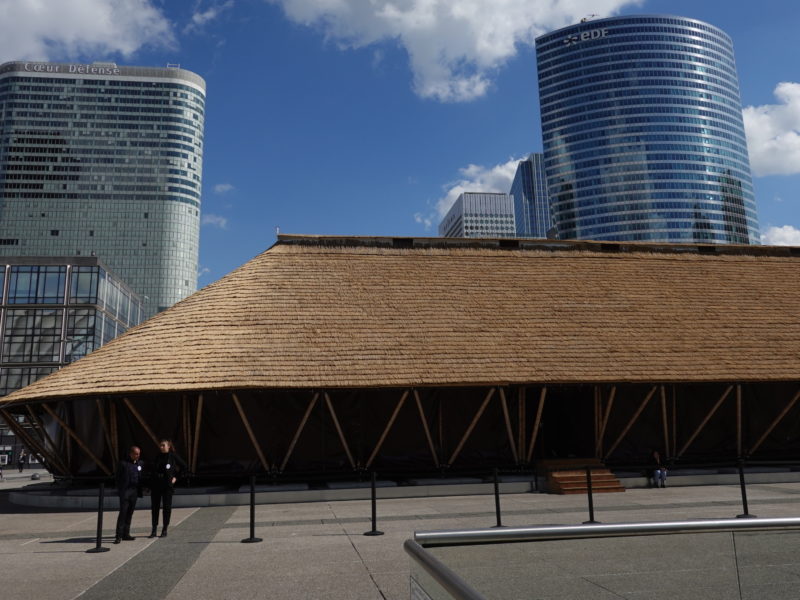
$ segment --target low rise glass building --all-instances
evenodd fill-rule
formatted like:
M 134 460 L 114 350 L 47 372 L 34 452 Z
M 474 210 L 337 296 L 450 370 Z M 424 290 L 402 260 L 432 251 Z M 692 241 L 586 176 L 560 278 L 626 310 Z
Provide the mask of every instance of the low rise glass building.
M 21 388 L 83 357 L 144 320 L 145 314 L 142 299 L 95 257 L 19 257 L 6 259 L 0 266 L 0 397 Z M 16 461 L 21 443 L 0 421 L 0 464 Z M 26 426 L 34 425 L 23 420 Z

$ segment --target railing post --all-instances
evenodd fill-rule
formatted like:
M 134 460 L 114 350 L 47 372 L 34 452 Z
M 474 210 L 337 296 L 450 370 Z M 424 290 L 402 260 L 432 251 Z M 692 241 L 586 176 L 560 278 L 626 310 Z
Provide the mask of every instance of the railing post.
M 383 532 L 376 529 L 377 522 L 376 491 L 376 475 L 375 471 L 372 471 L 371 482 L 371 509 L 372 529 L 369 531 L 364 533 L 365 536 L 378 536 L 383 535 Z
M 594 519 L 594 512 L 593 499 L 592 488 L 591 467 L 587 466 L 585 469 L 586 474 L 587 490 L 589 513 L 589 520 L 582 523 L 585 524 L 596 524 L 600 522 Z
M 743 470 L 743 459 L 739 458 L 738 461 L 738 466 L 740 485 L 742 500 L 743 510 L 742 514 L 737 515 L 737 518 L 756 518 L 756 515 L 750 514 L 748 508 L 747 498 L 746 491 L 746 487 Z
M 500 496 L 499 491 L 499 480 L 498 469 L 494 467 L 494 495 L 495 499 L 496 521 L 496 528 L 500 528 L 503 527 L 501 520 Z
M 96 544 L 95 548 L 90 549 L 85 552 L 89 553 L 97 553 L 110 551 L 110 549 L 102 546 L 103 512 L 104 514 L 104 484 L 102 481 L 99 486 L 98 499 L 98 510 L 97 525 Z
M 251 475 L 250 478 L 250 537 L 240 541 L 243 543 L 254 543 L 261 542 L 262 538 L 255 537 L 255 475 Z

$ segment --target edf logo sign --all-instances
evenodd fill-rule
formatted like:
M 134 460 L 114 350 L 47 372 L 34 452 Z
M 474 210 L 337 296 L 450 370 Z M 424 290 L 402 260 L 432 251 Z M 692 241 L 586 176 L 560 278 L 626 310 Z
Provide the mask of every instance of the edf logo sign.
M 608 29 L 605 28 L 601 29 L 596 29 L 572 35 L 564 39 L 564 44 L 570 46 L 582 41 L 593 39 L 598 39 L 604 37 L 608 34 Z

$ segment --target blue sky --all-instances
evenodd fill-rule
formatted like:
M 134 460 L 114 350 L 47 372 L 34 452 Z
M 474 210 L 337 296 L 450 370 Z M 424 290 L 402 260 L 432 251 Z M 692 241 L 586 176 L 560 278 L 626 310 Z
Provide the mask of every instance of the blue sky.
M 800 4 L 794 0 L 765 0 L 759 3 L 707 0 L 169 0 L 0 0 L 0 62 L 21 59 L 68 61 L 114 60 L 119 64 L 163 66 L 174 62 L 201 75 L 208 81 L 199 286 L 209 284 L 270 246 L 278 228 L 282 233 L 411 236 L 435 235 L 439 217 L 461 190 L 507 191 L 515 160 L 541 148 L 533 38 L 545 32 L 577 21 L 589 14 L 672 14 L 702 19 L 725 30 L 734 40 L 761 227 L 767 243 L 800 245 L 800 87 L 797 63 L 797 29 L 800 24 Z

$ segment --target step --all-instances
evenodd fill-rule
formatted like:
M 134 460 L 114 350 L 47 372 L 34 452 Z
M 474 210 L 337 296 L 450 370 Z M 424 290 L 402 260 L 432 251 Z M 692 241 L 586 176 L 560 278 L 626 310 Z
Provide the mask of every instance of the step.
M 584 489 L 573 489 L 558 491 L 554 491 L 552 492 L 564 495 L 581 494 L 586 494 L 588 490 Z M 593 489 L 593 493 L 611 493 L 624 492 L 625 488 L 620 486 L 619 488 L 613 488 Z

